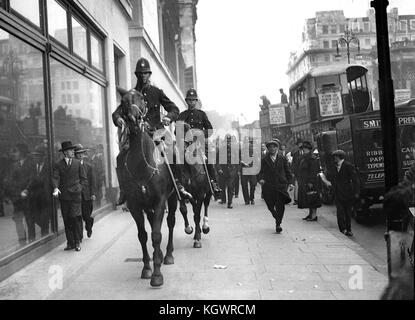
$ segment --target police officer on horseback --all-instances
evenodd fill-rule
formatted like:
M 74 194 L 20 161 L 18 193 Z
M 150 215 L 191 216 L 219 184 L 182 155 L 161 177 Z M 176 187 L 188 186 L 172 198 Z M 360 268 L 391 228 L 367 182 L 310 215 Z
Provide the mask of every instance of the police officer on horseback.
M 196 89 L 189 89 L 186 95 L 186 102 L 188 106 L 188 110 L 181 113 L 178 118 L 178 121 L 182 121 L 188 125 L 189 125 L 190 129 L 196 129 L 200 130 L 204 132 L 206 139 L 212 134 L 213 127 L 207 116 L 205 112 L 196 108 L 197 103 L 199 99 Z M 216 182 L 216 177 L 215 170 L 213 164 L 208 164 L 206 160 L 207 169 L 215 199 L 219 197 L 221 193 L 221 189 L 219 187 Z
M 177 120 L 179 113 L 179 109 L 165 94 L 161 89 L 151 85 L 150 80 L 152 73 L 148 59 L 140 58 L 137 63 L 135 73 L 137 79 L 137 83 L 135 90 L 142 93 L 148 110 L 145 119 L 149 127 L 149 131 L 150 135 L 157 130 L 161 129 L 165 126 L 169 126 L 172 122 Z M 120 154 L 117 157 L 117 167 L 116 169 L 120 187 L 120 196 L 117 205 L 121 205 L 126 201 L 125 196 L 126 174 L 124 169 L 124 163 L 129 147 L 128 143 L 122 143 Z M 127 111 L 124 105 L 124 99 L 129 99 L 132 95 L 128 93 L 123 97 L 123 101 L 112 116 L 114 124 L 120 128 L 125 128 L 128 115 Z M 182 175 L 179 165 L 170 164 L 177 188 L 182 198 L 187 199 L 191 199 L 192 195 L 186 191 L 182 185 L 181 180 Z M 161 120 L 160 113 L 160 105 L 168 112 Z

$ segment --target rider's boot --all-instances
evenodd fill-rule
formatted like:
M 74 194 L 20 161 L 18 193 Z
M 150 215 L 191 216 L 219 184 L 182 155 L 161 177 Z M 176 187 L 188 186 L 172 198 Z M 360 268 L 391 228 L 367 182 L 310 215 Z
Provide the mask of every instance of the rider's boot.
M 126 202 L 125 185 L 124 165 L 124 158 L 125 150 L 122 150 L 117 157 L 117 166 L 116 171 L 118 179 L 120 192 L 118 201 L 117 201 L 116 205 L 119 206 L 125 203 Z
M 116 170 L 119 183 L 119 190 L 120 188 L 119 198 L 116 204 L 118 206 L 119 206 L 123 205 L 126 201 L 126 197 L 124 189 L 124 178 L 123 174 L 122 169 L 121 167 L 117 167 Z
M 214 168 L 215 167 L 211 164 L 207 164 L 207 167 L 209 175 L 211 180 L 210 181 L 214 193 L 213 195 L 216 201 L 217 200 L 221 197 L 221 195 L 222 191 L 216 181 L 216 176 Z
M 184 199 L 191 200 L 193 199 L 193 196 L 187 191 L 185 189 L 182 183 L 182 174 L 181 170 L 180 165 L 176 164 L 172 164 L 171 167 L 175 181 L 176 184 L 181 197 Z

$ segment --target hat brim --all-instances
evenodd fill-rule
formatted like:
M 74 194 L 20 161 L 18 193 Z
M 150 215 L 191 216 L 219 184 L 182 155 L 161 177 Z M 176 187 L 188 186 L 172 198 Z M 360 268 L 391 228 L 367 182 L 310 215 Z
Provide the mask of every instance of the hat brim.
M 276 142 L 268 142 L 266 145 L 267 148 L 272 145 L 274 145 L 278 147 L 281 146 Z
M 76 155 L 77 154 L 80 153 L 84 153 L 88 151 L 90 149 L 82 149 L 78 150 L 75 150 Z
M 61 148 L 59 151 L 61 152 L 69 150 L 73 150 L 76 148 L 74 147 L 70 147 L 63 149 Z

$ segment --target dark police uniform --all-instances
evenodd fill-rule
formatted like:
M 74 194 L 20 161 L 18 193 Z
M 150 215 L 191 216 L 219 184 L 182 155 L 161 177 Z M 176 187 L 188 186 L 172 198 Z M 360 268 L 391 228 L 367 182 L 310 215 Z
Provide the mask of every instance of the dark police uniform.
M 147 122 L 150 127 L 150 134 L 159 129 L 163 129 L 160 113 L 160 108 L 161 106 L 169 113 L 165 116 L 169 118 L 172 122 L 177 120 L 180 112 L 178 107 L 167 97 L 163 91 L 155 86 L 149 84 L 145 85 L 141 88 L 140 87 L 139 82 L 135 88 L 135 89 L 143 94 L 147 109 L 147 113 L 144 120 Z M 126 149 L 122 149 L 117 158 L 117 173 L 120 185 L 121 193 L 123 193 L 122 186 L 125 180 L 124 174 L 122 169 L 123 167 L 123 160 L 126 153 Z M 113 114 L 112 118 L 115 125 L 118 126 L 118 119 L 121 118 L 126 120 L 128 116 L 123 101 Z M 179 189 L 182 195 L 189 196 L 186 191 L 182 189 L 181 182 L 181 174 L 180 169 L 177 165 L 171 164 L 171 168 L 175 177 Z M 145 59 L 141 58 L 137 63 L 136 72 L 151 72 L 149 62 Z M 120 204 L 124 202 L 124 195 L 122 194 L 118 203 Z
M 200 130 L 204 132 L 206 139 L 213 133 L 208 131 L 214 129 L 206 114 L 204 111 L 195 108 L 193 109 L 189 109 L 181 113 L 178 118 L 178 121 L 182 121 L 189 125 L 191 129 L 196 129 Z M 206 163 L 208 171 L 212 184 L 213 189 L 218 194 L 214 195 L 218 197 L 221 191 L 216 184 L 216 175 L 215 170 L 213 165 Z M 197 90 L 191 89 L 187 91 L 186 99 L 198 99 Z M 208 155 L 207 148 L 207 143 L 205 149 L 205 154 Z

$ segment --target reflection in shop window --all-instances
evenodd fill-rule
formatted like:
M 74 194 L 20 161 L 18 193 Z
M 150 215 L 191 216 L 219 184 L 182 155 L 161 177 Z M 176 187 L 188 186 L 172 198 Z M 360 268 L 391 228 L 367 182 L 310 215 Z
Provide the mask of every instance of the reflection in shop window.
M 92 65 L 98 69 L 102 71 L 103 71 L 103 52 L 102 41 L 98 40 L 95 36 L 91 35 L 91 51 Z
M 0 46 L 2 50 L 0 57 L 0 230 L 0 259 L 33 242 L 52 233 L 52 202 L 50 182 L 50 169 L 48 165 L 48 144 L 46 132 L 42 54 L 41 52 L 0 29 Z
M 40 18 L 39 1 L 37 0 L 24 0 L 26 1 L 18 0 L 10 0 L 10 7 L 17 12 L 27 19 L 29 21 L 39 27 L 40 27 Z
M 59 151 L 60 142 L 70 140 L 74 144 L 81 144 L 89 149 L 88 154 L 89 161 L 92 163 L 96 177 L 98 194 L 94 207 L 95 210 L 107 203 L 106 197 L 107 165 L 107 159 L 103 149 L 106 148 L 107 134 L 104 119 L 104 88 L 94 82 L 71 70 L 58 61 L 51 59 L 51 80 L 52 86 L 51 90 L 53 105 L 52 104 L 55 147 L 54 153 L 56 161 L 60 160 L 62 155 Z M 78 89 L 71 85 L 71 89 L 65 88 L 66 97 L 65 99 L 60 85 L 54 85 L 62 82 L 78 83 Z M 59 213 L 59 228 L 64 227 Z M 91 118 L 92 111 L 96 116 Z

